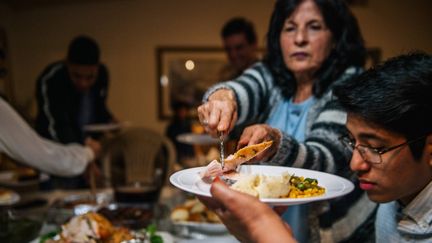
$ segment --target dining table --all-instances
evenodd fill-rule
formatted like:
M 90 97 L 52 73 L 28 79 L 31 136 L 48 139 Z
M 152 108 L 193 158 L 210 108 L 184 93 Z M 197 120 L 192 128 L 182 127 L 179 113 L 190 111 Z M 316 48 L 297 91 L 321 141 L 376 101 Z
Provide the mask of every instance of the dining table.
M 90 189 L 65 190 L 61 189 L 49 190 L 50 191 L 38 190 L 19 192 L 20 200 L 15 204 L 5 207 L 0 207 L 2 214 L 6 212 L 7 216 L 30 219 L 41 222 L 40 228 L 34 236 L 30 242 L 35 243 L 40 242 L 41 237 L 56 231 L 69 219 L 75 215 L 100 209 L 100 207 L 110 205 L 116 202 L 113 188 L 97 188 L 96 193 L 97 209 L 83 205 L 66 210 L 54 210 L 59 201 L 63 201 L 69 198 L 76 197 L 84 198 L 92 195 Z M 159 213 L 155 214 L 152 221 L 156 226 L 157 232 L 166 243 L 182 243 L 189 242 L 193 243 L 232 242 L 239 242 L 226 230 L 215 232 L 202 231 L 197 227 L 190 227 L 183 225 L 176 225 L 170 218 L 170 211 L 178 205 L 184 202 L 188 198 L 194 196 L 180 190 L 169 184 L 162 187 L 158 201 L 156 203 Z M 135 206 L 140 203 L 134 203 Z

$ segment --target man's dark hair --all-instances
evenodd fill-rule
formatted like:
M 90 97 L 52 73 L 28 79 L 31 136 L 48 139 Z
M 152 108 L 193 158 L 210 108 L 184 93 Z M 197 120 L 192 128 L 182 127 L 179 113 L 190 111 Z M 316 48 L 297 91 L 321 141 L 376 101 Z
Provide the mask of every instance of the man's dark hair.
M 69 46 L 68 51 L 67 60 L 73 64 L 90 65 L 94 65 L 99 63 L 100 54 L 100 50 L 98 45 L 95 40 L 87 36 L 78 36 L 72 40 Z
M 352 66 L 363 67 L 366 59 L 366 51 L 361 33 L 356 19 L 343 0 L 314 0 L 322 15 L 326 25 L 330 30 L 333 36 L 334 46 L 330 54 L 321 67 L 315 74 L 316 80 L 313 87 L 313 92 L 316 97 L 320 97 L 328 88 L 348 67 Z M 291 71 L 287 69 L 283 57 L 280 42 L 280 34 L 286 20 L 303 1 L 301 0 L 277 0 L 271 18 L 267 35 L 267 52 L 264 61 L 270 69 L 276 80 L 276 82 L 282 89 L 284 95 L 290 97 L 295 93 L 297 86 L 295 79 Z
M 223 27 L 221 32 L 221 36 L 222 38 L 226 38 L 230 36 L 235 34 L 244 33 L 249 44 L 253 44 L 257 42 L 257 37 L 254 26 L 252 22 L 242 17 L 237 17 L 229 20 Z
M 409 140 L 430 134 L 432 130 L 432 56 L 421 52 L 414 52 L 393 58 L 378 66 L 365 72 L 356 78 L 335 85 L 334 93 L 347 112 L 360 117 L 366 121 L 379 126 L 387 130 L 400 134 Z M 410 145 L 411 150 L 414 156 L 418 159 L 424 147 L 425 139 L 421 141 Z

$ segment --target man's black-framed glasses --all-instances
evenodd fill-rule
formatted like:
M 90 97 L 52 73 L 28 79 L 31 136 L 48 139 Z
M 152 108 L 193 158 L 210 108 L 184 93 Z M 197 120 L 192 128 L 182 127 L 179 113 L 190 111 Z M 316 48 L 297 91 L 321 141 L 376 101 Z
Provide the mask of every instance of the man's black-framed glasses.
M 346 136 L 341 136 L 339 139 L 342 144 L 353 151 L 356 149 L 358 150 L 361 156 L 365 161 L 376 164 L 382 163 L 382 160 L 381 155 L 383 154 L 404 146 L 418 141 L 426 137 L 427 136 L 422 136 L 405 142 L 388 148 L 375 148 L 365 145 L 359 144 L 355 145 L 356 141 L 350 138 L 349 136 L 345 135 Z

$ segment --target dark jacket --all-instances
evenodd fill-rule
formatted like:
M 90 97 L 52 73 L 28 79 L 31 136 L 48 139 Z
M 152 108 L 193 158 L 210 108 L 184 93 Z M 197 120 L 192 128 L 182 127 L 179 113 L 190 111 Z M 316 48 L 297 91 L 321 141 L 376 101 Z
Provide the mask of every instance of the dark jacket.
M 36 129 L 41 136 L 66 144 L 74 142 L 80 143 L 84 143 L 84 133 L 79 122 L 79 118 L 82 94 L 76 90 L 68 74 L 68 70 L 64 61 L 60 61 L 50 65 L 42 72 L 37 81 L 36 92 L 38 111 L 36 122 Z M 108 89 L 108 72 L 106 67 L 101 64 L 99 70 L 97 80 L 90 90 L 94 111 L 92 115 L 92 119 L 90 123 L 106 123 L 112 121 L 112 116 L 106 105 L 106 101 Z

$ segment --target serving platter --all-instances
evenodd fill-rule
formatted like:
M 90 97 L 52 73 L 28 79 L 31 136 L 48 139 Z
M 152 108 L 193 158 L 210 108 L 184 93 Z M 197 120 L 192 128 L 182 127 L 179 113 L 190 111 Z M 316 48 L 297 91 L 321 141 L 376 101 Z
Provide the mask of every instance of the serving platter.
M 12 170 L 8 170 L 0 172 L 0 185 L 6 186 L 9 187 L 23 187 L 28 186 L 37 185 L 42 182 L 46 181 L 49 179 L 49 175 L 48 175 L 44 173 L 39 173 L 38 178 L 25 180 L 21 180 L 21 181 L 16 179 L 16 172 Z
M 177 222 L 173 222 L 174 227 L 185 227 L 192 231 L 198 232 L 206 234 L 221 234 L 228 233 L 228 231 L 224 224 L 220 223 L 211 223 L 201 222 L 183 221 L 179 221 Z
M 187 133 L 183 133 L 185 134 L 181 134 L 176 137 L 177 141 L 178 141 L 185 144 L 194 145 L 207 145 L 218 144 L 219 142 L 219 140 L 220 139 L 211 137 L 209 134 L 203 134 Z

